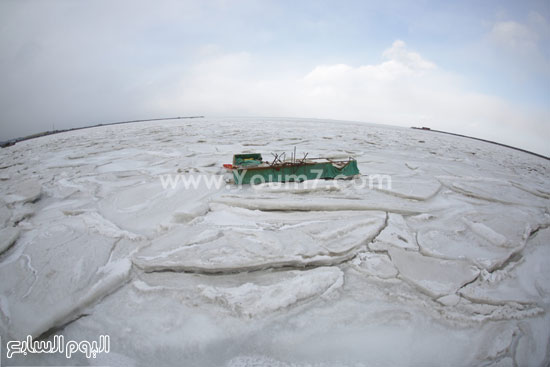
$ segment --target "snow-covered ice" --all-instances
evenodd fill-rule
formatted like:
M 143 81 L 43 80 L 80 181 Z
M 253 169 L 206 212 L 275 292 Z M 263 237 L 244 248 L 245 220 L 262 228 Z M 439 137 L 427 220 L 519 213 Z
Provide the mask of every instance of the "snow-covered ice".
M 88 361 L 81 355 L 68 360 L 61 354 L 16 355 L 10 362 L 2 353 L 2 364 L 57 365 L 345 366 L 462 365 L 499 366 L 546 366 L 550 364 L 550 163 L 542 158 L 488 143 L 424 131 L 349 122 L 296 119 L 219 118 L 149 122 L 99 127 L 28 140 L 0 150 L 0 335 L 4 352 L 7 340 L 21 340 L 28 335 L 48 339 L 59 333 L 72 340 L 97 340 L 99 335 L 110 335 L 111 351 Z M 233 153 L 258 152 L 291 152 L 296 144 L 299 154 L 357 159 L 361 176 L 354 179 L 235 187 L 221 164 L 231 162 Z M 165 185 L 167 175 L 196 179 L 201 177 L 220 184 L 191 187 Z M 391 176 L 391 187 L 374 180 Z
M 422 291 L 435 298 L 447 295 L 453 294 L 466 284 L 471 282 L 477 278 L 479 274 L 479 270 L 466 261 L 458 260 L 442 260 L 420 254 L 417 252 L 409 251 L 395 248 L 391 248 L 388 252 L 393 263 L 399 271 L 399 276 L 417 287 Z
M 302 271 L 294 271 L 291 279 L 279 281 L 270 285 L 258 285 L 251 283 L 246 283 L 240 286 L 229 288 L 225 287 L 199 286 L 200 293 L 209 300 L 222 304 L 238 314 L 250 317 L 267 313 L 286 308 L 297 302 L 316 296 L 326 296 L 343 285 L 343 272 L 336 267 L 320 267 L 315 269 Z
M 197 223 L 192 231 L 202 230 L 196 238 L 192 235 L 186 227 L 182 227 L 160 238 L 134 256 L 135 265 L 145 271 L 167 270 L 212 273 L 248 271 L 284 267 L 300 267 L 338 264 L 353 257 L 361 250 L 382 230 L 385 222 L 385 213 L 380 212 L 350 213 L 344 212 L 337 215 L 331 212 L 301 215 L 294 213 L 286 213 L 272 218 L 244 209 L 217 206 L 221 212 L 214 210 L 203 217 L 204 223 Z M 220 230 L 211 235 L 209 229 L 215 226 Z

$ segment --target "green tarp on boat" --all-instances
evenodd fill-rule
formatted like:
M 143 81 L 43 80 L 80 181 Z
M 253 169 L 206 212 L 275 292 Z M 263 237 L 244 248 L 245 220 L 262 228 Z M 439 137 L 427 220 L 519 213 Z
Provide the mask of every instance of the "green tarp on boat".
M 236 184 L 258 184 L 268 182 L 296 182 L 315 179 L 334 179 L 352 176 L 360 174 L 358 169 L 356 160 L 352 159 L 337 161 L 323 158 L 315 159 L 305 159 L 300 161 L 288 162 L 282 162 L 275 164 L 270 164 L 267 162 L 262 162 L 262 158 L 260 154 L 241 154 L 234 156 L 232 168 L 234 180 Z

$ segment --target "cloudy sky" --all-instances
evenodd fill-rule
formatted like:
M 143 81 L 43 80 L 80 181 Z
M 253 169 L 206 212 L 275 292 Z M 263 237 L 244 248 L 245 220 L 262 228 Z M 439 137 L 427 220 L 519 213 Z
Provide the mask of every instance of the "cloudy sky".
M 342 119 L 406 126 L 424 126 L 491 139 L 550 155 L 550 49 L 550 1 L 540 1 L 390 1 L 259 1 L 248 0 L 202 1 L 84 0 L 80 1 L 0 0 L 0 140 L 47 130 L 124 120 L 189 115 L 222 116 L 276 116 Z

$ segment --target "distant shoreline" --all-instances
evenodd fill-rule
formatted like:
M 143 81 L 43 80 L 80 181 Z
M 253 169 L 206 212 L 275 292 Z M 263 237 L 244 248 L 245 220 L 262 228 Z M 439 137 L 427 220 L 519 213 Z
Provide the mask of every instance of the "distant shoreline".
M 87 126 L 56 130 L 47 131 L 33 134 L 0 142 L 0 147 L 3 148 L 14 145 L 19 142 L 33 139 L 45 136 L 66 132 L 105 126 L 124 124 L 131 123 L 153 121 L 172 120 L 183 119 L 187 119 L 204 118 L 204 116 L 185 116 L 183 117 L 179 116 L 177 117 L 158 118 L 150 119 L 143 119 L 135 120 L 123 121 L 108 123 L 103 123 Z
M 461 134 L 432 129 L 427 127 L 411 127 L 412 129 L 439 133 L 451 135 L 461 137 L 472 139 L 497 145 L 512 149 L 526 153 L 548 160 L 550 160 L 550 157 L 544 156 L 544 155 L 533 152 L 520 148 L 501 143 L 485 139 L 479 138 L 474 137 Z

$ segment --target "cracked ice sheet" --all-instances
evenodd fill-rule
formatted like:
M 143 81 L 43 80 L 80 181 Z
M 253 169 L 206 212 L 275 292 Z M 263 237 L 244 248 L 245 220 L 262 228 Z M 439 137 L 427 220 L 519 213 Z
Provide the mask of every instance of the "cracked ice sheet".
M 493 178 L 440 176 L 439 178 L 443 185 L 463 195 L 484 200 L 491 202 L 495 202 L 507 204 L 516 204 L 529 206 L 544 207 L 550 205 L 550 201 L 544 198 L 538 197 L 522 189 L 515 186 L 511 181 Z
M 187 188 L 183 185 L 177 186 L 173 189 L 169 187 L 164 189 L 159 178 L 154 180 L 117 190 L 99 202 L 100 213 L 105 217 L 123 229 L 140 234 L 151 236 L 157 231 L 175 222 L 185 222 L 202 215 L 208 210 L 206 203 L 208 196 L 218 190 L 214 188 L 210 189 L 201 184 L 197 189 Z
M 469 299 L 492 304 L 499 304 L 511 302 L 526 303 L 536 303 L 540 301 L 550 305 L 550 267 L 548 267 L 548 259 L 550 259 L 550 229 L 544 229 L 537 232 L 528 243 L 526 248 L 522 253 L 522 258 L 510 264 L 502 270 L 498 270 L 492 273 L 484 272 L 478 280 L 461 289 L 460 294 Z
M 77 317 L 89 306 L 114 290 L 127 279 L 131 263 L 127 260 L 109 261 L 109 254 L 114 244 L 114 240 L 95 234 L 87 232 L 81 220 L 71 217 L 65 224 L 50 225 L 47 230 L 39 228 L 26 233 L 20 240 L 17 251 L 0 264 L 1 293 L 6 299 L 2 308 L 6 315 L 5 332 L 13 338 L 23 339 L 27 334 L 36 337 L 55 326 L 59 326 Z
M 414 233 L 408 225 L 402 215 L 399 214 L 389 213 L 388 218 L 388 224 L 376 238 L 375 240 L 368 245 L 369 249 L 373 251 L 386 251 L 393 246 L 413 250 L 418 250 Z
M 183 226 L 160 238 L 134 256 L 134 263 L 140 268 L 146 271 L 168 270 L 198 272 L 234 272 L 290 266 L 298 267 L 335 264 L 355 256 L 356 252 L 374 238 L 385 225 L 386 213 L 373 211 L 365 212 L 356 212 L 349 215 L 342 213 L 292 213 L 262 214 L 258 215 L 253 211 L 218 206 L 219 210 L 213 210 L 204 217 L 204 223 L 193 226 Z
M 445 259 L 467 259 L 479 267 L 492 271 L 504 263 L 512 256 L 520 252 L 523 248 L 530 231 L 550 223 L 550 217 L 541 210 L 530 208 L 517 208 L 511 207 L 504 211 L 496 212 L 492 206 L 481 206 L 471 210 L 451 212 L 440 217 L 432 217 L 427 219 L 419 228 L 417 239 L 421 250 L 424 254 Z
M 0 224 L 12 226 L 16 218 L 26 217 L 18 226 L 22 235 L 15 245 L 0 257 L 0 264 L 20 257 L 22 267 L 27 265 L 23 250 L 30 234 L 47 231 L 47 226 L 70 224 L 74 217 L 59 216 L 46 225 L 39 221 L 45 208 L 56 206 L 82 221 L 85 213 L 99 213 L 104 219 L 91 218 L 91 235 L 108 243 L 125 231 L 147 236 L 152 240 L 151 255 L 158 256 L 161 248 L 178 252 L 180 245 L 199 245 L 222 239 L 229 227 L 236 226 L 241 231 L 283 231 L 304 229 L 308 235 L 321 209 L 348 216 L 355 224 L 366 209 L 376 208 L 400 214 L 413 232 L 442 231 L 441 257 L 461 256 L 442 252 L 449 230 L 466 229 L 475 241 L 459 241 L 464 254 L 475 259 L 479 237 L 491 238 L 491 247 L 518 250 L 509 265 L 518 260 L 518 272 L 508 266 L 503 269 L 529 290 L 530 298 L 497 272 L 486 277 L 510 285 L 510 290 L 496 289 L 503 299 L 527 300 L 541 306 L 474 303 L 455 295 L 435 300 L 395 277 L 396 270 L 386 254 L 368 254 L 362 245 L 357 253 L 357 276 L 346 276 L 337 299 L 310 301 L 251 319 L 242 318 L 198 294 L 198 284 L 219 289 L 236 288 L 250 282 L 263 287 L 285 281 L 284 272 L 271 270 L 218 276 L 167 272 L 144 273 L 135 267 L 131 273 L 155 287 L 181 287 L 184 291 L 139 292 L 130 282 L 94 306 L 92 315 L 77 320 L 61 331 L 68 340 L 93 340 L 99 333 L 112 335 L 112 348 L 137 365 L 219 365 L 252 361 L 269 364 L 298 365 L 427 365 L 488 365 L 504 361 L 524 365 L 547 365 L 546 352 L 550 323 L 545 298 L 527 287 L 537 266 L 520 268 L 521 258 L 530 261 L 530 241 L 524 250 L 515 247 L 528 225 L 535 229 L 542 212 L 530 208 L 548 208 L 550 166 L 547 161 L 502 147 L 449 136 L 382 126 L 300 120 L 203 119 L 196 122 L 166 121 L 75 131 L 28 141 L 0 150 L 1 203 L 9 187 L 25 179 L 39 180 L 44 192 L 36 204 L 0 206 Z M 224 213 L 212 203 L 213 212 L 207 214 L 208 198 L 191 197 L 181 205 L 171 205 L 186 193 L 179 192 L 170 198 L 157 197 L 149 186 L 161 174 L 198 170 L 219 175 L 222 170 L 216 162 L 228 163 L 235 152 L 291 151 L 299 141 L 298 148 L 319 156 L 334 152 L 357 157 L 362 174 L 416 175 L 428 182 L 441 175 L 457 177 L 459 182 L 482 176 L 476 185 L 463 187 L 465 192 L 444 187 L 425 201 L 404 198 L 373 190 L 356 190 L 347 180 L 340 189 L 305 192 L 258 192 L 252 188 L 224 191 L 213 198 L 233 199 L 237 207 L 250 203 L 253 210 L 236 215 L 233 208 Z M 122 235 L 113 253 L 113 258 L 124 258 L 137 249 L 134 242 Z M 341 221 L 323 212 L 325 231 L 341 229 Z M 55 294 L 66 284 L 57 278 L 40 285 Z M 86 262 L 81 257 L 69 264 L 86 279 Z M 1 295 L 0 304 L 3 319 L 15 294 Z M 151 198 L 152 210 L 126 210 Z M 45 356 L 33 360 L 21 359 L 19 364 L 47 365 Z M 62 264 L 73 255 L 69 251 L 51 262 Z M 388 236 L 388 245 L 402 246 L 399 237 Z M 25 206 L 37 211 L 32 218 L 24 214 Z M 115 361 L 96 360 L 96 364 L 117 365 Z M 119 193 L 125 203 L 111 204 Z M 356 267 L 345 263 L 339 266 L 343 271 Z M 260 282 L 259 277 L 267 273 L 273 277 Z M 390 212 L 389 227 L 397 228 Z M 528 216 L 519 215 L 521 210 L 530 211 Z M 495 199 L 519 204 L 503 204 Z M 89 364 L 84 359 L 75 364 Z M 70 287 L 67 291 L 82 294 Z M 288 208 L 302 211 L 289 213 Z
M 331 365 L 356 366 L 360 362 L 374 365 L 388 363 L 399 365 L 404 361 L 418 366 L 428 363 L 473 365 L 485 360 L 488 353 L 498 353 L 504 346 L 492 336 L 508 329 L 491 327 L 486 323 L 455 329 L 440 325 L 434 326 L 433 320 L 425 314 L 422 303 L 402 304 L 395 302 L 384 302 L 384 297 L 373 292 L 371 284 L 353 282 L 362 292 L 351 294 L 338 290 L 339 297 L 318 297 L 275 312 L 260 314 L 252 319 L 238 315 L 217 304 L 205 300 L 198 285 L 227 289 L 251 282 L 261 287 L 289 281 L 297 271 L 286 271 L 260 274 L 260 272 L 228 275 L 231 279 L 194 274 L 164 273 L 145 274 L 143 279 L 130 283 L 95 307 L 94 313 L 69 325 L 64 332 L 66 339 L 81 340 L 87 335 L 110 334 L 113 352 L 130 357 L 139 365 L 193 365 L 216 366 L 244 359 L 262 361 L 284 361 L 290 365 Z M 286 288 L 285 292 L 293 293 L 293 289 Z M 446 345 L 446 353 L 439 352 Z M 384 284 L 379 291 L 386 289 Z
M 479 274 L 479 270 L 466 261 L 458 260 L 444 260 L 423 256 L 417 252 L 409 251 L 394 247 L 389 249 L 389 253 L 392 263 L 397 267 L 400 277 L 413 284 L 421 290 L 431 296 L 436 298 L 454 293 L 461 287 L 477 278 Z

